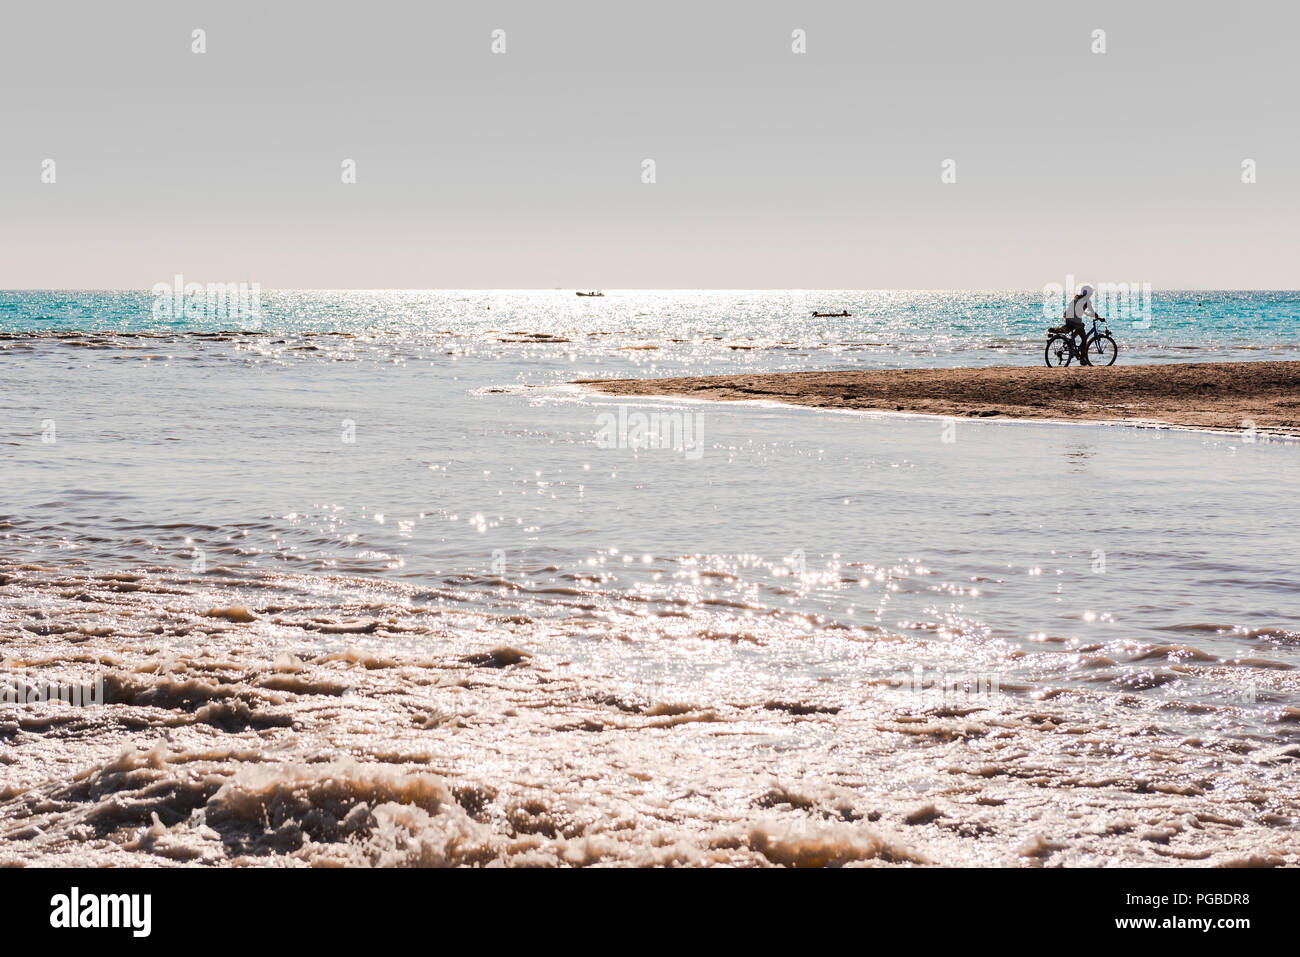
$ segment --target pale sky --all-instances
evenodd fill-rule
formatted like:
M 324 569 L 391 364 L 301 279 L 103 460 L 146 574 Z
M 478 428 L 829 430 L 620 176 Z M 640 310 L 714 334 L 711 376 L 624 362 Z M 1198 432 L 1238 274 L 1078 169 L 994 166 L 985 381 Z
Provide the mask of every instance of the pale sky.
M 1041 3 L 597 2 L 140 2 L 95 2 L 5 4 L 0 51 L 0 288 L 147 287 L 181 273 L 190 281 L 333 288 L 1037 288 L 1071 274 L 1099 281 L 1151 282 L 1156 288 L 1300 288 L 1300 136 L 1296 123 L 1300 8 L 1294 3 L 1111 2 Z M 341 183 L 343 160 L 357 161 L 357 183 Z M 1257 162 L 1257 183 L 1242 184 L 1242 160 Z M 791 52 L 793 29 L 806 30 L 807 53 Z M 943 160 L 956 160 L 956 184 L 941 183 Z M 657 183 L 642 183 L 642 160 L 655 160 Z M 195 28 L 206 30 L 206 53 L 190 52 Z M 491 53 L 494 29 L 505 30 L 506 54 Z M 1093 30 L 1105 29 L 1106 53 L 1093 54 Z M 41 182 L 43 160 L 55 160 L 55 184 Z

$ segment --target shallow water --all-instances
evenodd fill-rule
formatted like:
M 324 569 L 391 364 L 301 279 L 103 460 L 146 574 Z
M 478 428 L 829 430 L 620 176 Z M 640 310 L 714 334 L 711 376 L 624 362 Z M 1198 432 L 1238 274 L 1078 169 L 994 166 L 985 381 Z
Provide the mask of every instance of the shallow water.
M 593 302 L 559 294 L 272 294 L 259 332 L 231 334 L 159 328 L 130 296 L 11 294 L 0 343 L 0 629 L 8 672 L 28 682 L 105 680 L 108 705 L 1 704 L 3 855 L 29 861 L 455 862 L 820 862 L 1059 863 L 1296 860 L 1290 763 L 1298 755 L 1300 610 L 1293 555 L 1300 445 L 1186 431 L 838 413 L 757 405 L 613 400 L 566 385 L 575 378 L 901 365 L 1033 363 L 1042 321 L 1007 318 L 1033 298 L 1008 294 L 845 294 L 859 327 L 807 326 L 804 294 L 610 294 Z M 1238 294 L 1243 318 L 1149 340 L 1120 359 L 1290 357 L 1283 321 L 1295 296 Z M 995 334 L 973 343 L 948 319 L 962 305 Z M 660 416 L 647 436 L 607 428 L 651 413 Z

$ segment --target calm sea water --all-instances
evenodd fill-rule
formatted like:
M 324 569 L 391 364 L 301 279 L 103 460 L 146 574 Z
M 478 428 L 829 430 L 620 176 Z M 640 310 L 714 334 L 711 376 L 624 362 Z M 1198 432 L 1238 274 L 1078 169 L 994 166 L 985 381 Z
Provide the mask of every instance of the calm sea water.
M 761 364 L 794 363 L 802 356 L 781 354 L 790 347 L 820 349 L 818 360 L 890 365 L 907 362 L 1028 361 L 1049 317 L 1061 311 L 1039 292 L 787 291 L 611 291 L 602 299 L 584 299 L 566 291 L 364 292 L 262 291 L 259 329 L 277 334 L 344 333 L 386 341 L 416 342 L 447 335 L 488 342 L 513 331 L 565 336 L 594 347 L 650 341 L 665 351 L 656 360 L 682 357 L 695 364 L 714 357 L 708 343 L 723 342 L 721 355 L 733 365 L 739 357 L 727 354 L 726 346 L 750 346 L 772 351 Z M 1113 319 L 1111 328 L 1129 360 L 1247 358 L 1260 350 L 1282 359 L 1300 349 L 1300 292 L 1144 291 L 1134 288 L 1098 304 Z M 149 292 L 0 291 L 0 333 L 30 333 L 62 330 L 170 333 L 220 331 L 252 325 L 220 314 L 171 319 Z M 845 311 L 852 317 L 815 319 L 811 313 Z
M 1294 529 L 1300 525 L 1300 446 L 1220 434 L 1068 424 L 962 421 L 947 436 L 939 419 L 736 404 L 612 400 L 567 385 L 574 379 L 783 370 L 1041 362 L 1042 300 L 1027 293 L 620 293 L 582 300 L 571 293 L 263 293 L 260 329 L 233 333 L 219 320 L 155 321 L 147 293 L 0 293 L 0 625 L 9 647 L 46 635 L 89 635 L 118 654 L 195 656 L 212 637 L 176 622 L 233 605 L 249 609 L 254 650 L 305 634 L 276 618 L 297 607 L 317 623 L 366 618 L 392 624 L 368 634 L 306 633 L 321 644 L 369 644 L 376 654 L 422 654 L 452 631 L 474 646 L 516 644 L 543 661 L 586 669 L 592 688 L 643 689 L 651 698 L 716 703 L 747 695 L 834 694 L 841 724 L 786 724 L 778 737 L 826 774 L 842 774 L 843 747 L 876 747 L 847 703 L 898 685 L 914 674 L 993 677 L 1023 707 L 1074 702 L 1095 729 L 1095 746 L 1122 750 L 1152 729 L 1272 746 L 1295 738 L 1300 628 Z M 1113 322 L 1123 362 L 1298 357 L 1296 293 L 1186 293 L 1154 296 L 1150 318 Z M 690 428 L 690 445 L 662 448 L 601 440 L 602 424 L 633 413 L 661 413 Z M 844 308 L 852 319 L 812 320 L 811 311 Z M 1162 773 L 1173 775 L 1189 758 L 1169 752 Z M 687 759 L 644 752 L 665 770 Z M 35 760 L 63 761 L 61 746 Z
M 635 407 L 691 415 L 702 437 L 696 450 L 601 448 L 600 414 L 619 405 L 563 386 L 575 378 L 898 365 L 1036 363 L 1043 325 L 1041 296 L 1009 293 L 610 293 L 598 300 L 567 293 L 263 293 L 259 332 L 224 335 L 221 316 L 177 323 L 154 320 L 147 293 L 2 293 L 0 384 L 2 515 L 13 525 L 0 548 L 50 561 L 65 555 L 122 567 L 144 562 L 188 567 L 196 557 L 233 572 L 381 576 L 432 588 L 429 601 L 585 620 L 685 608 L 703 629 L 717 606 L 804 631 L 827 625 L 876 627 L 1040 647 L 1045 635 L 1073 642 L 1184 640 L 1219 657 L 1265 652 L 1292 661 L 1300 614 L 1291 531 L 1299 519 L 1300 449 L 1221 436 L 1070 425 L 963 422 L 949 444 L 934 419 L 647 401 Z M 1293 356 L 1298 293 L 1213 293 L 1156 295 L 1147 328 L 1117 320 L 1122 362 Z M 843 663 L 775 647 L 782 668 L 839 670 Z M 842 308 L 853 318 L 811 320 L 811 310 Z

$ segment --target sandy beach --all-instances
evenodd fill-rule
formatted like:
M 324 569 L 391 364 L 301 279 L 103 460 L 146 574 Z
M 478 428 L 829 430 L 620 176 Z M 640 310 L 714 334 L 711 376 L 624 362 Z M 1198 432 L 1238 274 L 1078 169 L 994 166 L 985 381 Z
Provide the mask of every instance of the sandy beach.
M 0 889 L 12 941 L 247 939 L 309 953 L 392 940 L 395 924 L 498 928 L 503 896 L 477 893 L 471 869 L 764 869 L 835 869 L 845 907 L 807 880 L 780 918 L 852 912 L 941 949 L 970 939 L 1177 944 L 1191 933 L 1237 948 L 1282 925 L 1300 862 L 1300 281 L 1298 134 L 1284 118 L 1300 84 L 1299 10 L 1277 2 L 1214 18 L 1155 3 L 1094 12 L 1019 4 L 787 5 L 659 4 L 651 11 L 582 5 L 394 3 L 307 18 L 291 4 L 205 4 L 187 12 L 75 0 L 6 10 L 8 89 L 41 88 L 0 103 L 12 147 L 0 160 Z M 627 935 L 626 896 L 580 904 L 562 875 L 529 878 L 529 909 L 617 941 Z M 732 950 L 768 929 L 663 881 L 637 910 L 705 923 Z M 260 904 L 291 919 L 248 921 Z
M 1034 419 L 1151 422 L 1175 426 L 1236 431 L 1252 427 L 1261 432 L 1300 435 L 1300 361 L 1266 361 L 1174 364 L 1081 368 L 1005 367 L 830 371 L 645 379 L 581 380 L 577 383 L 612 395 L 673 396 L 726 401 L 765 400 L 814 407 L 908 412 L 957 417 L 1005 417 Z

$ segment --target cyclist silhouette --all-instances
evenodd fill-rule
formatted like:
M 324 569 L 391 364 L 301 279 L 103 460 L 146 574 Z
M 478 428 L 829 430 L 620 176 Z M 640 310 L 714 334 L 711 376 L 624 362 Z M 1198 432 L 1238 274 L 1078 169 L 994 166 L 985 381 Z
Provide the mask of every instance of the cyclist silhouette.
M 1092 365 L 1087 356 L 1084 317 L 1098 318 L 1092 303 L 1095 288 L 1088 284 L 1083 284 L 1066 308 L 1064 316 L 1066 328 L 1078 343 L 1078 354 L 1082 365 Z

